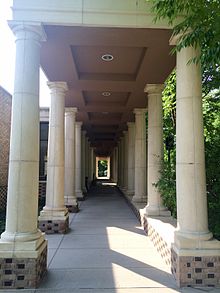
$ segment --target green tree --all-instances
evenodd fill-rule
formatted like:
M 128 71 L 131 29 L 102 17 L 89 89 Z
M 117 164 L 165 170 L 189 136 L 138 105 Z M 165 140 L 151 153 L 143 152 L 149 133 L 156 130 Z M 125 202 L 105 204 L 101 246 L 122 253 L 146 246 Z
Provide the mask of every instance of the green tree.
M 182 36 L 175 50 L 181 50 L 181 48 L 189 46 L 201 46 L 201 57 L 200 55 L 203 71 L 203 89 L 206 94 L 213 88 L 218 88 L 220 84 L 220 10 L 220 0 L 147 0 L 153 4 L 152 9 L 156 14 L 155 21 L 162 19 L 166 19 L 173 28 L 173 34 L 176 35 L 180 34 Z M 199 61 L 195 59 L 194 62 Z
M 208 211 L 209 217 L 209 227 L 216 238 L 220 239 L 220 90 L 216 90 L 211 92 L 203 97 L 204 134 L 205 140 L 206 175 L 207 185 Z M 175 136 L 176 114 L 176 76 L 174 71 L 167 80 L 162 99 L 163 99 L 164 123 L 164 161 L 161 172 L 161 177 L 156 185 L 162 196 L 165 205 L 171 212 L 174 217 L 176 217 L 176 176 L 175 169 L 176 163 L 175 152 Z M 174 137 L 171 143 L 167 144 L 167 138 Z M 170 153 L 170 159 L 169 156 L 169 151 Z

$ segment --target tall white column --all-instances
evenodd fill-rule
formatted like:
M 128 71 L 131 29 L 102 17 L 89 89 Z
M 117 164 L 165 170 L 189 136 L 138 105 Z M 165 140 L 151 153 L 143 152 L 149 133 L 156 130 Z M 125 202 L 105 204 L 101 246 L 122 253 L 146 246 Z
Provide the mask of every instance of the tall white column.
M 118 171 L 118 187 L 122 186 L 121 185 L 121 156 L 120 158 L 121 154 L 121 142 L 119 139 L 118 144 L 118 161 L 117 165 Z
M 208 229 L 207 203 L 206 190 L 205 165 L 202 108 L 201 73 L 200 64 L 188 63 L 191 58 L 198 56 L 199 52 L 195 49 L 191 47 L 187 47 L 177 53 L 177 106 L 176 139 L 176 175 L 177 197 L 178 228 L 176 232 L 176 241 L 179 242 L 182 237 L 190 239 L 195 239 L 199 246 L 199 240 L 209 240 L 212 236 Z
M 134 109 L 135 117 L 135 193 L 133 198 L 132 201 L 138 203 L 144 203 L 147 201 L 146 188 L 146 109 L 140 109 L 136 108 L 138 109 Z
M 115 149 L 115 181 L 117 184 L 118 180 L 118 159 L 119 161 L 118 156 L 118 145 Z
M 75 175 L 76 193 L 76 197 L 80 200 L 82 200 L 84 198 L 81 187 L 81 130 L 82 122 L 76 122 L 75 135 L 75 144 L 76 142 L 75 149 L 75 154 L 76 158 L 75 165 Z
M 57 228 L 59 233 L 64 233 L 68 230 L 69 222 L 68 210 L 66 208 L 64 204 L 64 122 L 65 100 L 65 94 L 68 88 L 66 82 L 48 82 L 48 86 L 51 91 L 51 103 L 49 121 L 49 129 L 48 150 L 47 173 L 46 205 L 40 213 L 39 220 L 40 228 L 47 233 L 57 232 Z
M 116 146 L 113 150 L 111 158 L 112 162 L 112 172 L 111 170 L 112 174 L 112 180 L 115 182 L 117 182 L 117 149 Z
M 90 176 L 91 182 L 94 178 L 92 177 L 95 177 L 94 168 L 94 149 L 92 146 L 90 149 Z
M 124 175 L 123 176 L 124 180 L 123 189 L 124 193 L 127 193 L 128 183 L 128 133 L 127 131 L 123 131 L 124 137 L 123 136 L 124 144 L 124 154 L 123 159 L 124 157 L 123 167 L 123 171 Z
M 163 205 L 161 196 L 158 190 L 155 186 L 159 179 L 163 160 L 163 124 L 162 101 L 162 92 L 165 85 L 157 84 L 148 84 L 145 89 L 145 91 L 148 95 L 148 161 L 148 182 L 147 186 L 148 190 L 148 203 L 145 209 L 146 215 L 165 215 L 170 216 L 170 214 L 167 210 Z
M 86 132 L 87 131 L 83 130 L 81 132 L 81 186 L 83 193 L 87 194 L 86 193 L 85 181 L 86 171 Z
M 119 159 L 120 159 L 119 165 L 120 171 L 120 188 L 123 189 L 124 185 L 124 137 L 121 137 L 120 142 L 120 155 Z
M 16 56 L 15 71 L 14 92 L 12 102 L 12 113 L 9 167 L 6 222 L 5 232 L 2 233 L 0 241 L 0 257 L 2 265 L 7 263 L 7 270 L 11 271 L 9 276 L 3 268 L 1 274 L 0 288 L 6 289 L 10 288 L 4 283 L 14 279 L 11 282 L 10 289 L 16 288 L 20 285 L 27 288 L 38 286 L 39 281 L 39 277 L 43 275 L 46 270 L 47 258 L 47 243 L 42 233 L 37 229 L 38 199 L 39 157 L 39 79 L 40 57 L 40 43 L 44 37 L 43 31 L 41 26 L 37 26 L 27 25 L 11 22 L 10 25 L 16 37 Z M 19 272 L 16 263 L 22 263 L 25 270 L 25 280 L 21 280 L 21 285 L 18 278 Z M 28 270 L 25 269 L 28 262 Z M 6 261 L 10 258 L 10 262 Z
M 7 251 L 13 250 L 13 257 L 17 257 L 16 250 L 23 250 L 22 243 L 25 243 L 24 247 L 28 247 L 32 256 L 39 246 L 34 247 L 32 241 L 39 241 L 39 245 L 44 242 L 44 238 L 42 234 L 37 228 L 38 198 L 39 155 L 39 78 L 40 56 L 40 43 L 43 39 L 43 32 L 42 27 L 11 23 L 11 27 L 16 37 L 16 58 L 15 71 L 14 92 L 12 102 L 12 119 L 11 128 L 10 151 L 7 203 L 6 226 L 5 232 L 1 235 L 0 248 L 0 257 L 4 256 L 2 253 L 3 245 L 6 241 L 8 246 Z M 20 254 L 25 256 L 25 250 Z M 13 243 L 20 242 L 19 246 Z
M 65 179 L 64 181 L 65 185 L 64 192 L 64 196 L 65 206 L 68 208 L 69 212 L 77 212 L 78 210 L 78 205 L 76 196 L 75 191 L 75 120 L 77 109 L 78 108 L 66 108 L 65 111 Z
M 134 195 L 134 185 L 135 167 L 135 123 L 131 122 L 129 122 L 127 123 L 128 127 L 128 154 L 127 158 L 128 162 L 128 174 L 127 172 L 128 180 L 128 184 L 127 195 L 132 196 Z
M 88 177 L 89 173 L 88 175 L 89 167 L 89 143 L 88 138 L 89 137 L 85 136 L 85 177 Z

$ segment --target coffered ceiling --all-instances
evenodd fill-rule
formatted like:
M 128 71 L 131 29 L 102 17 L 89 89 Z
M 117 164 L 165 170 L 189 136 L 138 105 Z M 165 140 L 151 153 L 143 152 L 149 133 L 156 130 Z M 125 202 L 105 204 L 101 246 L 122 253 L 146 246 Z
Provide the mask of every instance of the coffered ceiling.
M 47 37 L 47 41 L 42 45 L 41 56 L 41 65 L 45 73 L 50 81 L 63 81 L 67 82 L 69 90 L 68 90 L 65 103 L 67 107 L 77 107 L 78 111 L 77 116 L 77 120 L 83 122 L 83 127 L 87 132 L 88 137 L 98 154 L 103 155 L 108 154 L 116 144 L 122 133 L 122 131 L 127 129 L 126 123 L 130 121 L 134 121 L 133 109 L 147 107 L 147 97 L 144 91 L 145 85 L 149 83 L 154 84 L 163 83 L 175 65 L 175 57 L 170 54 L 171 48 L 169 45 L 169 39 L 172 31 L 160 29 L 122 28 L 108 28 L 57 26 L 44 26 Z

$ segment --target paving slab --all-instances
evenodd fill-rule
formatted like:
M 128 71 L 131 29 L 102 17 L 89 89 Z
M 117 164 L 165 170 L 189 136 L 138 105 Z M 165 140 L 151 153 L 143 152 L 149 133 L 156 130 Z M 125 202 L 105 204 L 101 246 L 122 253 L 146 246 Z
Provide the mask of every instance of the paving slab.
M 48 243 L 48 271 L 43 280 L 39 288 L 34 290 L 7 290 L 10 293 L 16 292 L 27 293 L 142 293 L 199 293 L 203 292 L 220 293 L 220 289 L 208 288 L 177 288 L 176 284 L 168 266 L 163 261 L 141 227 L 137 219 L 125 200 L 118 191 L 116 187 L 98 185 L 86 198 L 85 201 L 80 202 L 80 209 L 79 213 L 70 215 L 70 231 L 65 235 L 47 235 Z M 5 289 L 0 291 L 6 293 Z

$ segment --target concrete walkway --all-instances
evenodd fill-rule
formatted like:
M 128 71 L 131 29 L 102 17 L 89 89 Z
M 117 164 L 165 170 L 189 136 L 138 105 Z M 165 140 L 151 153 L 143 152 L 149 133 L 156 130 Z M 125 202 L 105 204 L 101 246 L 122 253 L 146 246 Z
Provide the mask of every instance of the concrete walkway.
M 117 190 L 115 186 L 100 186 L 94 190 L 80 206 L 80 213 L 70 215 L 70 232 L 65 235 L 55 235 L 47 236 L 49 245 L 48 272 L 41 285 L 37 290 L 19 290 L 19 292 L 34 292 L 47 293 L 51 292 L 82 293 L 149 293 L 201 292 L 201 290 L 189 288 L 178 290 L 170 271 L 152 245 L 145 233 L 140 226 L 138 221 L 124 199 Z M 203 292 L 220 292 L 219 289 L 202 289 Z M 12 290 L 6 292 L 16 292 Z

